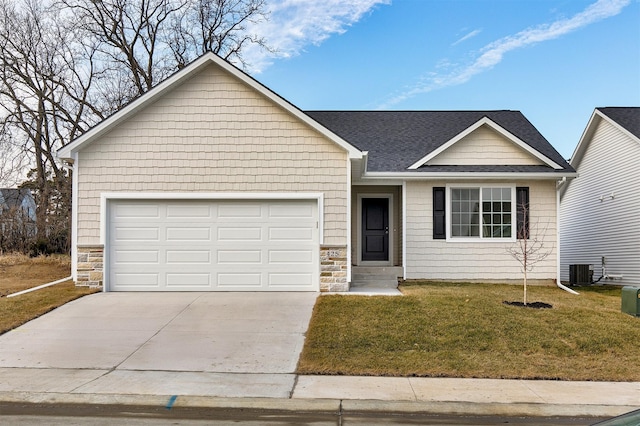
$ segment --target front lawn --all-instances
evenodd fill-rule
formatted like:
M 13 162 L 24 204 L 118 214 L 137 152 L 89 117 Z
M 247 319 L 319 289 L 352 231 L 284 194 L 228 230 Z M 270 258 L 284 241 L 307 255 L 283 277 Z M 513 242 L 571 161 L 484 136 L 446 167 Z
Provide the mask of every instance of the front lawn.
M 616 381 L 640 381 L 640 348 L 640 320 L 620 312 L 620 287 L 579 287 L 580 295 L 576 296 L 554 287 L 529 287 L 529 302 L 539 301 L 553 305 L 553 309 L 536 309 L 505 305 L 502 301 L 522 301 L 522 287 L 511 285 L 443 283 L 416 283 L 402 285 L 403 297 L 321 296 L 316 304 L 298 368 L 300 374 L 323 374 L 541 379 Z
M 33 258 L 20 255 L 12 255 L 8 256 L 0 256 L 0 298 L 0 335 L 30 320 L 46 313 L 70 301 L 99 290 L 95 288 L 76 287 L 73 282 L 69 281 L 36 291 L 9 298 L 3 296 L 9 294 L 67 277 L 70 273 L 70 263 L 69 256 L 56 256 Z

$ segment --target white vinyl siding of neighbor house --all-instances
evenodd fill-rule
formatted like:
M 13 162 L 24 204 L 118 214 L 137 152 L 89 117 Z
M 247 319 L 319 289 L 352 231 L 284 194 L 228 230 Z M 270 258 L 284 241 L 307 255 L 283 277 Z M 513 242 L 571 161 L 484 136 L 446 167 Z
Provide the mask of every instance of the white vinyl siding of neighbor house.
M 594 280 L 601 276 L 601 257 L 606 256 L 606 272 L 610 275 L 623 275 L 623 279 L 607 282 L 621 285 L 640 284 L 640 183 L 638 166 L 640 165 L 640 144 L 621 131 L 606 120 L 602 120 L 597 127 L 590 143 L 578 167 L 579 178 L 571 181 L 561 201 L 561 279 L 569 282 L 569 264 L 594 264 Z
M 519 147 L 495 131 L 485 125 L 480 127 L 451 146 L 444 151 L 427 162 L 428 165 L 540 165 L 544 163 Z
M 520 264 L 508 254 L 507 248 L 512 247 L 513 242 L 500 240 L 495 241 L 490 239 L 474 242 L 465 241 L 461 242 L 433 238 L 433 187 L 445 187 L 447 182 L 406 182 L 406 279 L 457 280 L 467 280 L 491 282 L 512 282 L 523 279 Z M 552 248 L 552 253 L 529 273 L 528 278 L 534 280 L 552 280 L 556 278 L 557 269 L 556 218 L 556 198 L 555 181 L 538 181 L 522 182 L 492 181 L 488 182 L 469 181 L 457 183 L 471 187 L 492 186 L 529 186 L 531 233 L 544 231 L 545 247 Z
M 100 196 L 106 192 L 205 192 L 210 193 L 237 192 L 324 193 L 324 245 L 347 245 L 347 211 L 348 199 L 347 152 L 239 80 L 211 65 L 117 127 L 79 152 L 78 182 L 78 244 L 98 244 L 100 235 Z

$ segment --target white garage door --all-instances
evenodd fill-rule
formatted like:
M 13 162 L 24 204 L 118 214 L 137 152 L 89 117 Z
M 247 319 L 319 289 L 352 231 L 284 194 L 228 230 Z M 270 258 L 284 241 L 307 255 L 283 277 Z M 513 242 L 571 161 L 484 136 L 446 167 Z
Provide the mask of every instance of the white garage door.
M 246 201 L 242 200 L 188 201 L 183 200 L 161 201 L 115 200 L 110 202 L 108 234 L 108 289 L 112 291 L 319 291 L 319 253 L 317 200 L 288 200 Z

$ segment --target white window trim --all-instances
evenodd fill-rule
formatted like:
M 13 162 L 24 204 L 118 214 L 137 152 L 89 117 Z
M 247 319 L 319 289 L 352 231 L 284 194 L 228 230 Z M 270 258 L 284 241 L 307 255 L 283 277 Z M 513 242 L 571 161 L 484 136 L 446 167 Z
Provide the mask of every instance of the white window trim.
M 516 242 L 516 232 L 513 232 L 517 226 L 516 184 L 480 184 L 472 183 L 470 184 L 450 184 L 446 185 L 446 201 L 445 205 L 446 225 L 446 242 L 460 242 L 467 243 L 471 242 L 478 243 L 495 243 Z M 480 217 L 480 235 L 477 237 L 451 237 L 451 230 L 452 219 L 451 204 L 452 199 L 451 195 L 451 188 L 462 188 L 479 189 L 480 197 L 480 203 L 482 203 L 482 188 L 511 188 L 511 200 L 512 236 L 508 238 L 496 238 L 482 237 L 482 217 Z

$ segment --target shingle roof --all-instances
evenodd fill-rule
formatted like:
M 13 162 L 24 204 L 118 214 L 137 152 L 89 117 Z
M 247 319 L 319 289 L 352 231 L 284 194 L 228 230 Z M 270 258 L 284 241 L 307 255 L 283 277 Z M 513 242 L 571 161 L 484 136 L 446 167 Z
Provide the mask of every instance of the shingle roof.
M 603 108 L 596 108 L 601 112 L 617 123 L 635 136 L 640 139 L 640 107 L 605 107 Z
M 306 114 L 345 140 L 363 151 L 369 152 L 367 167 L 369 171 L 380 172 L 406 172 L 408 167 L 447 142 L 483 118 L 487 117 L 542 154 L 563 167 L 562 171 L 538 166 L 505 166 L 501 167 L 457 166 L 429 166 L 429 171 L 496 171 L 513 172 L 534 171 L 565 172 L 574 170 L 525 117 L 518 111 L 497 111 L 305 111 Z

